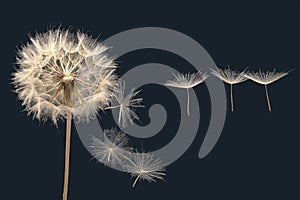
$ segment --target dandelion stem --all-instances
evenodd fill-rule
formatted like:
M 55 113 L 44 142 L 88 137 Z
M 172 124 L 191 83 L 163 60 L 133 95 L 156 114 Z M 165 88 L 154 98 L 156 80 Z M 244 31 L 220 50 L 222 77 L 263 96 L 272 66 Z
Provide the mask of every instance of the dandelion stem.
M 190 116 L 190 112 L 189 109 L 190 105 L 188 104 L 190 104 L 189 100 L 190 102 L 189 92 L 189 88 L 187 88 L 187 112 L 188 116 Z
M 108 162 L 110 162 L 111 152 L 113 150 L 110 149 L 108 157 Z
M 121 117 L 122 113 L 122 109 L 123 111 L 122 106 L 121 104 L 120 107 L 120 108 L 118 120 L 118 124 L 121 124 L 121 119 L 122 115 Z
M 71 132 L 71 123 L 72 117 L 70 112 L 67 113 L 66 128 L 66 134 L 65 151 L 65 162 L 64 183 L 63 196 L 63 200 L 67 200 L 68 191 L 69 173 L 69 168 L 70 154 L 70 150 Z
M 230 84 L 230 92 L 231 106 L 231 111 L 233 112 L 234 111 L 233 98 L 233 84 Z
M 269 112 L 271 112 L 271 106 L 269 97 L 268 93 L 267 84 L 265 84 L 265 89 L 266 95 L 268 106 Z
M 135 180 L 132 186 L 134 188 L 141 175 L 141 173 L 140 173 Z

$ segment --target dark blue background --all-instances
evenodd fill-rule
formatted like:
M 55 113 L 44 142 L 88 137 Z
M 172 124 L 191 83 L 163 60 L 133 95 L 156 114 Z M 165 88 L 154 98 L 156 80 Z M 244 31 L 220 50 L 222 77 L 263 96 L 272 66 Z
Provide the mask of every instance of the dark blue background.
M 122 31 L 139 27 L 153 26 L 169 28 L 182 32 L 200 43 L 208 52 L 218 66 L 225 67 L 229 65 L 237 69 L 248 67 L 254 70 L 262 69 L 295 70 L 288 76 L 270 86 L 269 90 L 273 111 L 269 114 L 262 86 L 249 81 L 234 87 L 235 113 L 228 112 L 222 135 L 212 152 L 201 161 L 197 156 L 209 122 L 209 96 L 205 85 L 197 87 L 196 92 L 200 94 L 201 120 L 199 132 L 191 147 L 182 157 L 167 168 L 166 182 L 149 184 L 143 181 L 132 190 L 130 176 L 96 163 L 81 142 L 73 126 L 69 199 L 118 199 L 122 198 L 139 199 L 196 199 L 299 199 L 300 175 L 299 152 L 299 95 L 300 5 L 299 1 L 291 1 L 283 3 L 240 3 L 234 2 L 230 3 L 191 4 L 186 1 L 180 4 L 172 1 L 168 3 L 150 1 L 133 3 L 107 3 L 102 1 L 92 2 L 85 1 L 61 2 L 48 1 L 35 3 L 23 2 L 9 2 L 2 6 L 1 17 L 1 103 L 2 107 L 1 124 L 1 186 L 0 199 L 61 199 L 63 183 L 64 145 L 64 123 L 60 124 L 58 129 L 50 123 L 41 124 L 27 116 L 12 90 L 10 80 L 17 47 L 29 40 L 26 34 L 44 31 L 51 25 L 71 26 L 88 32 L 95 37 L 99 35 L 103 40 Z M 155 50 L 144 50 L 131 53 L 120 58 L 122 70 L 149 62 L 157 62 L 167 64 L 183 72 L 193 69 L 185 60 L 169 53 Z M 144 149 L 151 150 L 165 145 L 176 132 L 170 122 L 167 130 L 144 142 Z M 169 108 L 178 103 L 163 89 L 159 89 L 159 98 L 155 86 L 143 89 L 149 105 L 163 97 L 169 101 Z M 176 115 L 176 107 L 168 115 Z M 143 122 L 147 123 L 147 117 L 142 117 Z M 137 144 L 141 141 L 133 139 Z

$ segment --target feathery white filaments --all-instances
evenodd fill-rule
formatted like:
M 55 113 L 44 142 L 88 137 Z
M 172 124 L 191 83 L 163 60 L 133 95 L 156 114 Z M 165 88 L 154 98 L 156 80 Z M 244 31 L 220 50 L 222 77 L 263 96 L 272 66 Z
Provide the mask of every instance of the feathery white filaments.
M 128 120 L 132 125 L 134 119 L 138 120 L 139 118 L 137 114 L 132 110 L 135 108 L 139 108 L 144 107 L 141 103 L 143 99 L 144 98 L 135 98 L 135 97 L 139 92 L 140 91 L 135 92 L 135 89 L 132 89 L 126 96 L 125 93 L 125 81 L 121 80 L 120 80 L 118 85 L 117 85 L 113 94 L 114 99 L 118 105 L 114 106 L 109 106 L 104 109 L 112 109 L 119 108 L 119 112 L 118 123 L 121 128 L 126 128 L 128 125 Z
M 139 179 L 140 180 L 146 180 L 149 182 L 156 181 L 156 179 L 158 179 L 162 180 L 165 175 L 165 170 L 164 168 L 165 166 L 161 160 L 157 158 L 155 158 L 153 154 L 149 153 L 133 153 L 132 156 L 131 160 L 127 160 L 129 161 L 125 168 L 128 173 L 131 173 L 131 176 L 136 178 L 135 179 L 132 186 L 134 188 Z
M 217 68 L 211 69 L 211 73 L 218 78 L 223 81 L 230 85 L 230 95 L 231 105 L 231 109 L 232 113 L 234 111 L 233 96 L 233 84 L 237 84 L 243 82 L 247 80 L 248 79 L 244 76 L 246 72 L 246 70 L 240 72 L 233 70 L 232 70 L 228 67 L 227 69 L 223 69 Z
M 146 180 L 149 182 L 154 182 L 158 179 L 162 180 L 165 175 L 164 169 L 165 165 L 159 158 L 155 158 L 154 154 L 148 153 L 139 153 L 128 146 L 128 140 L 125 134 L 122 133 L 116 129 L 109 130 L 104 130 L 104 139 L 103 141 L 93 136 L 92 137 L 92 145 L 91 143 L 92 154 L 98 161 L 106 165 L 110 166 L 114 166 L 117 164 L 126 172 L 131 174 L 132 177 L 135 177 L 132 187 L 133 187 L 137 184 L 138 180 Z
M 19 50 L 17 58 L 17 63 L 19 67 L 13 75 L 13 83 L 15 86 L 18 97 L 23 102 L 22 104 L 28 112 L 33 114 L 33 117 L 44 121 L 50 118 L 56 125 L 59 118 L 66 118 L 67 111 L 79 120 L 87 120 L 97 114 L 98 110 L 107 106 L 111 100 L 111 92 L 116 83 L 116 77 L 114 73 L 116 66 L 113 60 L 106 55 L 107 47 L 81 32 L 74 34 L 67 30 L 55 29 L 57 30 L 50 30 L 46 33 L 38 34 L 34 37 L 30 37 L 31 42 L 25 45 Z
M 245 77 L 257 83 L 261 84 L 265 86 L 265 91 L 267 100 L 268 108 L 269 112 L 271 112 L 271 105 L 268 93 L 267 85 L 272 83 L 282 78 L 287 75 L 288 75 L 289 72 L 276 72 L 276 69 L 272 70 L 274 71 L 269 71 L 263 72 L 260 70 L 257 72 L 248 72 L 244 74 Z
M 173 87 L 185 89 L 187 90 L 187 112 L 188 116 L 190 115 L 189 106 L 190 101 L 189 98 L 189 89 L 192 88 L 205 81 L 209 76 L 207 73 L 200 71 L 199 71 L 195 73 L 177 74 L 177 75 L 171 72 L 173 74 L 174 78 L 173 80 L 167 80 L 165 84 L 163 85 Z
M 109 130 L 105 130 L 104 133 L 104 141 L 101 140 L 95 137 L 92 137 L 92 143 L 90 147 L 91 147 L 93 156 L 100 162 L 105 164 L 107 165 L 114 166 L 118 163 L 121 167 L 127 160 L 128 155 L 131 151 L 131 148 L 128 147 L 128 140 L 125 134 L 122 133 L 116 129 L 113 129 Z

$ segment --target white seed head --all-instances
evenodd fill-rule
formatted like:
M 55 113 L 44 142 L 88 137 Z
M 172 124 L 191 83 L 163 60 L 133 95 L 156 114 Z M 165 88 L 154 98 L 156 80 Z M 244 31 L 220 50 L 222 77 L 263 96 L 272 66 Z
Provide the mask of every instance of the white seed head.
M 207 73 L 200 71 L 199 71 L 195 73 L 177 74 L 177 75 L 173 73 L 174 79 L 172 80 L 167 80 L 165 84 L 163 85 L 167 86 L 181 88 L 188 89 L 196 86 L 201 83 L 205 81 L 209 76 Z
M 70 112 L 73 116 L 79 120 L 87 120 L 91 117 L 95 117 L 99 109 L 102 109 L 108 105 L 111 100 L 111 94 L 116 82 L 116 77 L 114 73 L 116 66 L 112 58 L 109 58 L 106 54 L 107 47 L 97 41 L 84 33 L 78 32 L 75 35 L 68 30 L 55 29 L 57 30 L 50 30 L 46 33 L 38 34 L 34 37 L 30 37 L 30 42 L 21 48 L 18 53 L 17 60 L 19 67 L 13 75 L 13 83 L 19 99 L 24 102 L 22 104 L 28 112 L 33 114 L 33 117 L 42 120 L 51 119 L 56 125 L 58 119 L 65 118 L 66 112 Z
M 118 123 L 121 128 L 126 128 L 128 125 L 128 120 L 132 125 L 134 119 L 139 120 L 139 119 L 138 115 L 134 112 L 134 108 L 144 107 L 141 103 L 143 99 L 144 98 L 135 98 L 135 97 L 139 92 L 140 91 L 135 91 L 134 87 L 126 96 L 125 93 L 125 81 L 121 80 L 120 80 L 117 85 L 113 94 L 114 98 L 112 98 L 116 101 L 117 105 L 117 106 L 106 107 L 108 108 L 106 109 L 113 108 L 119 108 L 119 114 Z
M 246 72 L 245 70 L 241 72 L 240 72 L 233 70 L 232 71 L 229 67 L 226 69 L 221 69 L 219 68 L 211 69 L 211 73 L 215 76 L 217 77 L 221 80 L 229 84 L 235 84 L 243 82 L 247 80 L 247 77 L 244 76 Z
M 91 147 L 93 156 L 100 162 L 106 165 L 110 166 L 114 166 L 118 163 L 122 168 L 124 164 L 124 163 L 128 161 L 128 158 L 131 151 L 131 148 L 128 147 L 128 140 L 125 134 L 124 134 L 120 132 L 116 129 L 112 129 L 110 130 L 105 130 L 104 133 L 104 141 L 101 140 L 95 137 L 92 137 L 92 143 L 90 147 Z
M 245 74 L 244 75 L 245 77 L 253 81 L 263 85 L 267 85 L 276 81 L 287 75 L 288 75 L 289 72 L 276 72 L 276 69 L 272 70 L 274 71 L 269 71 L 263 72 L 260 70 L 257 72 L 248 72 Z
M 161 160 L 157 158 L 155 158 L 153 154 L 149 153 L 133 153 L 131 159 L 131 160 L 126 167 L 126 171 L 131 174 L 131 176 L 136 178 L 133 184 L 133 188 L 134 187 L 137 181 L 140 180 L 146 180 L 149 182 L 155 181 L 158 179 L 162 180 L 165 175 L 165 170 L 164 168 L 165 166 Z

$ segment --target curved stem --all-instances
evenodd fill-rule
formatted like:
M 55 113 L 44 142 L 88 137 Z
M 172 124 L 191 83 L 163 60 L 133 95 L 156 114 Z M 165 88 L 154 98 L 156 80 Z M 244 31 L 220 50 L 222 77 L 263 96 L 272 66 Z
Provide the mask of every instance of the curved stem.
M 230 91 L 231 105 L 231 111 L 233 112 L 234 111 L 233 98 L 233 84 L 230 84 Z
M 64 180 L 63 196 L 63 200 L 67 200 L 68 192 L 69 173 L 69 169 L 70 155 L 70 151 L 71 133 L 71 123 L 72 117 L 70 112 L 67 113 L 66 128 L 66 133 L 65 150 L 65 157 Z
M 265 83 L 265 89 L 266 95 L 268 106 L 269 112 L 271 112 L 271 106 L 269 97 L 268 92 L 267 86 Z
M 189 93 L 189 89 L 187 87 L 187 115 L 190 116 L 190 112 L 189 109 L 190 105 L 188 104 L 190 104 L 189 100 L 190 101 Z
M 133 187 L 135 187 L 136 184 L 141 175 L 140 173 L 135 180 L 132 186 Z

